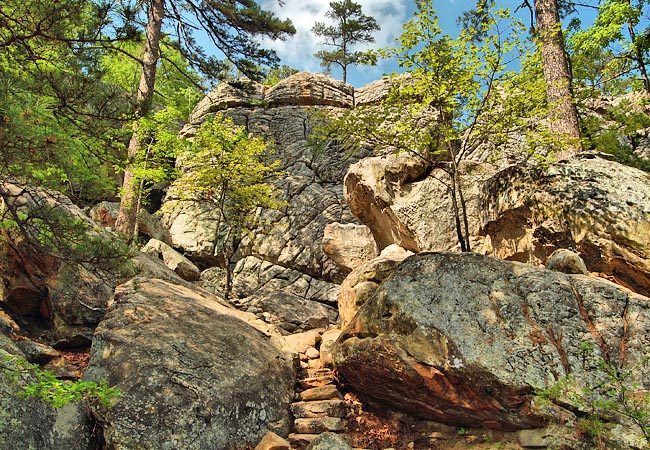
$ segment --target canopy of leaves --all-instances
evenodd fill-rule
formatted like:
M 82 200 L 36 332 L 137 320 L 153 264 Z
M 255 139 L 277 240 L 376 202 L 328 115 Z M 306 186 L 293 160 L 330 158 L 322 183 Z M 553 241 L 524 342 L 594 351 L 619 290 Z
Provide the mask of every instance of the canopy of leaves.
M 647 67 L 650 62 L 650 6 L 645 0 L 634 1 L 630 0 L 608 0 L 600 4 L 595 22 L 586 29 L 580 29 L 581 22 L 576 18 L 571 25 L 571 33 L 568 41 L 575 81 L 581 85 L 609 94 L 618 95 L 632 89 L 644 88 L 650 92 L 650 80 L 647 73 Z
M 119 89 L 100 82 L 99 53 L 89 42 L 93 37 L 97 23 L 93 18 L 91 4 L 84 0 L 65 0 L 54 2 L 43 0 L 7 0 L 0 4 L 0 159 L 0 176 L 23 180 L 52 187 L 66 192 L 71 196 L 90 200 L 104 196 L 115 188 L 111 181 L 109 163 L 114 163 L 121 148 L 122 121 L 125 111 L 124 97 Z

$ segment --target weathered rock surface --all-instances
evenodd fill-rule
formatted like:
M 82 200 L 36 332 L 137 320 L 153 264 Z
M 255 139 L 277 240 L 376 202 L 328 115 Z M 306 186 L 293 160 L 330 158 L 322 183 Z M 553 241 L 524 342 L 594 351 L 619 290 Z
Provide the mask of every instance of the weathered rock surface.
M 96 381 L 104 379 L 124 393 L 117 405 L 108 409 L 92 408 L 103 423 L 107 445 L 112 448 L 139 448 L 152 449 L 173 448 L 194 449 L 217 448 L 238 448 L 257 443 L 268 430 L 286 435 L 291 420 L 289 406 L 293 393 L 293 378 L 290 361 L 271 341 L 268 335 L 240 319 L 246 317 L 255 324 L 254 317 L 223 306 L 210 295 L 155 279 L 136 278 L 116 288 L 115 300 L 94 336 L 90 363 L 83 378 Z
M 240 86 L 219 87 L 192 113 L 192 124 L 184 130 L 188 137 L 211 114 L 221 111 L 239 125 L 245 126 L 251 134 L 262 137 L 273 144 L 275 158 L 281 161 L 285 176 L 277 182 L 280 191 L 288 206 L 276 211 L 262 211 L 260 216 L 263 226 L 246 236 L 238 246 L 235 258 L 236 265 L 233 278 L 234 298 L 245 304 L 258 300 L 271 291 L 267 289 L 262 294 L 260 286 L 272 282 L 276 297 L 282 291 L 291 299 L 299 298 L 326 304 L 335 304 L 338 285 L 350 270 L 339 266 L 323 252 L 321 245 L 326 225 L 332 222 L 351 223 L 355 221 L 344 201 L 341 182 L 350 164 L 365 155 L 351 156 L 334 141 L 327 143 L 316 151 L 310 141 L 315 121 L 314 110 L 331 111 L 350 107 L 353 103 L 353 87 L 320 74 L 295 74 L 267 90 L 258 86 L 247 91 Z M 180 201 L 173 184 L 168 192 L 164 222 L 170 231 L 174 248 L 179 250 L 202 268 L 216 264 L 223 265 L 224 259 L 217 243 L 223 234 L 218 214 L 212 206 L 190 201 Z M 253 281 L 254 288 L 246 287 L 258 275 L 261 262 L 273 267 L 275 282 L 263 273 L 263 282 Z M 283 274 L 293 279 L 298 272 L 310 286 L 307 293 L 293 283 L 286 283 Z M 243 297 L 255 296 L 248 301 Z M 317 309 L 323 306 L 313 304 Z
M 154 257 L 162 259 L 169 269 L 172 270 L 182 278 L 188 281 L 198 281 L 202 272 L 188 259 L 163 242 L 156 239 L 150 239 L 148 243 L 140 250 L 143 252 L 151 255 Z
M 449 176 L 441 169 L 433 169 L 424 164 L 421 158 L 407 154 L 368 157 L 351 166 L 344 180 L 345 195 L 352 212 L 362 223 L 369 227 L 380 250 L 394 243 L 410 251 L 444 251 L 456 249 L 458 242 L 452 205 L 445 182 Z M 467 161 L 460 165 L 468 214 L 471 241 L 476 252 L 481 250 L 481 239 L 478 235 L 480 225 L 477 202 L 481 184 L 495 170 L 490 166 Z
M 569 274 L 579 274 L 588 275 L 588 271 L 584 262 L 580 256 L 576 253 L 566 249 L 558 249 L 551 254 L 548 258 L 545 265 L 547 269 Z
M 354 88 L 350 85 L 346 84 L 341 81 L 333 79 L 326 75 L 318 73 L 303 73 L 295 74 L 283 80 L 274 86 L 266 93 L 265 100 L 271 106 L 285 106 L 289 105 L 312 106 L 318 105 L 340 107 L 351 107 L 354 99 Z
M 339 314 L 342 326 L 347 325 L 352 319 L 362 305 L 372 297 L 380 285 L 404 259 L 414 253 L 392 244 L 385 248 L 381 255 L 359 266 L 346 278 L 342 284 L 338 302 Z
M 351 271 L 362 263 L 379 256 L 377 246 L 368 227 L 362 225 L 332 223 L 325 226 L 322 247 L 325 254 L 335 262 L 340 267 L 348 271 Z
M 19 394 L 27 384 L 37 381 L 33 374 L 18 372 L 13 376 L 12 370 L 22 370 L 9 358 L 14 357 L 24 358 L 26 357 L 7 337 L 0 333 L 0 359 L 2 366 L 0 373 L 0 448 L 16 450 L 91 450 L 97 448 L 98 444 L 92 437 L 92 427 L 81 406 L 76 404 L 69 404 L 62 408 L 55 409 L 34 398 L 20 398 Z
M 338 315 L 335 305 L 339 290 L 339 285 L 314 278 L 299 271 L 289 269 L 251 256 L 239 261 L 234 271 L 231 300 L 239 307 L 253 313 L 290 332 L 324 327 L 331 323 L 335 323 Z
M 262 84 L 245 79 L 241 79 L 233 83 L 220 83 L 215 90 L 211 92 L 199 102 L 190 115 L 190 123 L 200 122 L 209 114 L 222 111 L 230 108 L 243 107 L 249 107 L 262 104 L 264 100 L 264 94 L 266 89 Z
M 483 232 L 490 238 L 486 244 L 489 254 L 498 258 L 541 264 L 558 248 L 573 248 L 582 257 L 589 271 L 601 273 L 614 277 L 617 281 L 646 296 L 650 295 L 650 174 L 591 154 L 585 154 L 578 158 L 551 165 L 543 172 L 522 169 L 517 167 L 499 173 L 486 183 L 481 204 Z
M 172 242 L 168 231 L 162 224 L 159 218 L 142 209 L 139 214 L 138 219 L 138 231 L 143 234 L 151 238 L 159 240 L 169 244 Z M 103 201 L 91 208 L 89 215 L 94 222 L 104 227 L 114 228 L 119 211 L 120 203 L 116 202 Z
M 613 277 L 618 282 L 644 295 L 650 295 L 650 174 L 591 154 L 582 154 L 578 158 L 550 165 L 545 171 L 525 166 L 514 166 L 497 172 L 492 165 L 467 161 L 460 165 L 468 214 L 469 232 L 473 251 L 504 259 L 543 265 L 551 253 L 560 248 L 573 248 L 585 262 L 587 270 Z M 370 229 L 380 249 L 394 243 L 413 251 L 442 251 L 457 250 L 455 220 L 447 189 L 442 182 L 447 175 L 437 169 L 429 169 L 414 157 L 406 155 L 366 158 L 351 166 L 345 180 L 345 194 L 354 215 Z
M 340 376 L 352 388 L 414 415 L 458 426 L 476 426 L 508 430 L 540 427 L 548 421 L 548 413 L 535 409 L 531 402 L 534 392 L 555 384 L 570 373 L 580 383 L 595 385 L 603 375 L 596 360 L 601 357 L 615 364 L 620 361 L 633 369 L 650 346 L 648 305 L 650 300 L 607 281 L 581 275 L 568 275 L 514 262 L 500 261 L 475 254 L 433 253 L 416 255 L 405 260 L 381 286 L 345 329 L 334 348 L 334 360 Z M 650 378 L 635 372 L 633 377 L 646 388 L 650 387 Z M 595 348 L 593 358 L 584 358 L 584 343 Z

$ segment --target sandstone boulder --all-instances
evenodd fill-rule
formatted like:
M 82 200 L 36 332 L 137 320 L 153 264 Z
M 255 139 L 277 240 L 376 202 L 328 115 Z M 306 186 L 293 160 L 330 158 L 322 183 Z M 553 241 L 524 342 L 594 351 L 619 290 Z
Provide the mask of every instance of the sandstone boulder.
M 331 223 L 325 227 L 322 243 L 322 247 L 325 254 L 335 262 L 339 266 L 346 270 L 351 271 L 360 264 L 364 262 L 379 256 L 376 244 L 369 229 L 364 225 Z
M 515 167 L 494 175 L 485 185 L 481 201 L 481 219 L 483 232 L 488 238 L 486 249 L 490 255 L 500 258 L 532 263 L 541 265 L 557 248 L 573 248 L 581 256 L 590 272 L 602 273 L 614 278 L 620 283 L 644 295 L 650 295 L 650 174 L 603 158 L 593 154 L 584 154 L 577 158 L 550 165 L 545 172 Z
M 551 254 L 547 260 L 545 266 L 548 270 L 553 270 L 569 274 L 578 274 L 589 275 L 585 264 L 581 257 L 576 253 L 566 249 L 558 249 Z
M 370 229 L 380 250 L 391 244 L 396 244 L 411 251 L 446 251 L 458 249 L 458 242 L 452 205 L 447 186 L 448 175 L 443 169 L 431 167 L 416 156 L 405 153 L 366 158 L 351 166 L 344 180 L 345 195 L 352 212 L 360 221 Z M 482 182 L 495 170 L 489 165 L 465 161 L 459 167 L 464 188 L 472 247 L 476 251 L 482 251 L 482 240 L 479 236 L 480 225 L 478 211 L 478 199 Z
M 384 248 L 381 255 L 359 266 L 346 278 L 342 284 L 338 302 L 339 313 L 342 327 L 347 325 L 352 319 L 362 305 L 372 297 L 379 286 L 405 258 L 414 254 L 394 244 Z
M 93 405 L 93 412 L 102 422 L 107 446 L 113 448 L 140 448 L 151 449 L 174 448 L 193 449 L 216 448 L 241 448 L 258 442 L 269 430 L 286 436 L 291 419 L 289 407 L 293 394 L 293 378 L 291 363 L 273 342 L 270 328 L 256 328 L 260 324 L 253 316 L 223 306 L 209 294 L 154 279 L 136 278 L 116 288 L 114 300 L 94 336 L 89 365 L 84 375 L 85 379 L 97 381 L 103 379 L 124 393 L 118 404 L 108 410 Z
M 150 239 L 148 243 L 141 249 L 141 251 L 163 260 L 169 269 L 172 270 L 182 278 L 188 281 L 197 281 L 200 277 L 202 271 L 188 259 L 163 242 L 156 239 Z
M 635 371 L 650 345 L 648 304 L 650 300 L 607 281 L 581 275 L 568 275 L 514 262 L 501 261 L 475 254 L 434 253 L 415 255 L 404 261 L 362 307 L 334 346 L 334 361 L 342 380 L 352 388 L 411 414 L 456 426 L 510 430 L 541 427 L 550 419 L 549 412 L 536 409 L 532 401 L 535 392 L 554 385 L 569 375 L 579 384 L 596 386 L 604 375 L 598 364 L 600 357 L 616 366 L 620 361 L 634 372 L 632 378 L 647 390 L 650 380 Z M 584 346 L 592 347 L 594 354 L 585 359 Z M 567 397 L 564 406 L 580 409 Z

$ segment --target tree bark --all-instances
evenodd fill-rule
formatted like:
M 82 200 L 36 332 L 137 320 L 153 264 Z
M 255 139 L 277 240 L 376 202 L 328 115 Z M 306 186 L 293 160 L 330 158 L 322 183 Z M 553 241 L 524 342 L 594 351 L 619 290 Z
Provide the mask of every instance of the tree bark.
M 164 6 L 164 0 L 149 0 L 148 21 L 146 31 L 146 42 L 143 57 L 142 71 L 138 89 L 135 113 L 135 121 L 149 113 L 153 99 L 157 66 L 160 54 L 160 42 L 162 35 L 161 29 L 165 13 Z M 125 168 L 120 207 L 115 227 L 117 231 L 125 236 L 130 243 L 135 237 L 139 202 L 138 197 L 139 184 L 131 165 L 135 160 L 140 148 L 140 138 L 136 124 L 128 146 L 128 164 Z
M 562 148 L 557 154 L 557 159 L 565 159 L 579 153 L 582 149 L 577 109 L 574 103 L 571 88 L 571 77 L 568 60 L 565 50 L 559 15 L 557 0 L 535 0 L 536 31 L 541 47 L 541 54 L 542 64 L 547 93 L 550 127 L 554 135 L 562 141 Z

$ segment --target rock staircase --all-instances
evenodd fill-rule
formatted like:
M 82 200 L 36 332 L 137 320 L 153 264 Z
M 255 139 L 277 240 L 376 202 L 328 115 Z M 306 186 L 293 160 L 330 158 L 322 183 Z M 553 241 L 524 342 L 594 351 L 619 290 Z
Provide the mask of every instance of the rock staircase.
M 331 337 L 338 336 L 337 331 L 333 333 L 324 333 L 320 346 L 320 350 L 314 347 L 308 348 L 304 353 L 300 353 L 300 365 L 296 387 L 296 400 L 291 406 L 291 411 L 294 417 L 293 433 L 289 435 L 289 441 L 293 449 L 303 449 L 321 433 L 328 432 L 345 432 L 346 405 L 335 383 L 334 375 L 331 366 L 331 354 L 328 349 L 334 341 Z

